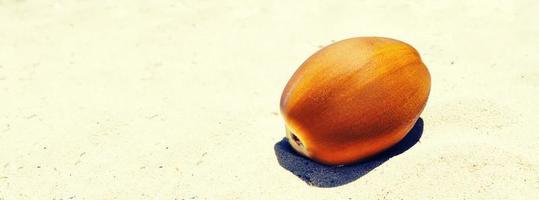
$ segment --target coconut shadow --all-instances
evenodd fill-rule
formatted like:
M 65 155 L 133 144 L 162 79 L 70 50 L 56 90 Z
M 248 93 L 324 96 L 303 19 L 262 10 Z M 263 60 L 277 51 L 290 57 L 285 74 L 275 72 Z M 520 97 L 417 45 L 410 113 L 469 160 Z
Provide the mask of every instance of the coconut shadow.
M 292 173 L 308 184 L 319 187 L 337 187 L 354 181 L 365 175 L 391 158 L 391 157 L 396 156 L 406 151 L 416 144 L 422 136 L 424 122 L 420 117 L 414 126 L 401 141 L 388 149 L 366 160 L 361 162 L 343 166 L 330 166 L 318 163 L 296 153 L 285 138 L 273 146 L 276 154 L 279 165 Z

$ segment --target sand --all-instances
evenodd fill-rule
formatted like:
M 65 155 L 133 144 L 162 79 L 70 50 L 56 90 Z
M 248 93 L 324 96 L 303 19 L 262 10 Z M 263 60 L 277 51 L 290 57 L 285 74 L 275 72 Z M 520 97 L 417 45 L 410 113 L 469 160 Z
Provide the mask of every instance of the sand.
M 349 1 L 333 2 L 295 1 L 149 1 L 127 0 L 105 1 L 46 1 L 0 0 L 0 199 L 348 199 L 539 199 L 539 46 L 539 3 L 533 0 L 515 1 Z M 282 89 L 294 71 L 309 55 L 332 42 L 355 36 L 386 36 L 406 41 L 418 49 L 432 76 L 432 90 L 428 104 L 422 115 L 423 127 L 421 138 L 409 148 L 384 160 L 364 174 L 352 170 L 350 182 L 322 187 L 307 183 L 279 163 L 279 155 L 294 156 L 278 149 L 285 134 L 278 104 Z M 300 166 L 320 170 L 315 165 Z

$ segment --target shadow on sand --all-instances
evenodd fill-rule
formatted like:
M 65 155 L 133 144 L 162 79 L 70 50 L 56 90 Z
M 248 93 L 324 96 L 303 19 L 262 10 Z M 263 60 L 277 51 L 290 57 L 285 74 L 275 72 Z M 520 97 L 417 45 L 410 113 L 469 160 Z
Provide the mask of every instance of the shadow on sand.
M 358 163 L 342 166 L 329 166 L 315 162 L 296 153 L 285 138 L 273 146 L 279 163 L 282 167 L 291 172 L 307 183 L 307 184 L 319 187 L 337 187 L 349 183 L 358 179 L 368 173 L 388 160 L 392 157 L 400 154 L 406 151 L 416 144 L 422 136 L 423 128 L 423 121 L 420 117 L 412 129 L 399 143 L 367 160 Z

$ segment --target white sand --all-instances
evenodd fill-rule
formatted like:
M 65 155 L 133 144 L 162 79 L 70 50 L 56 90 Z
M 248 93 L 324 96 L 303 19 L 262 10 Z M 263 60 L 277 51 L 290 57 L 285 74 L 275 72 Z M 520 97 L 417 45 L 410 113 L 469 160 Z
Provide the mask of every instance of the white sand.
M 0 0 L 0 199 L 296 199 L 539 199 L 539 26 L 538 1 L 418 1 L 411 3 L 392 1 L 351 1 L 336 3 L 245 1 L 137 1 L 133 0 L 77 1 Z M 370 35 L 392 37 L 408 42 L 419 50 L 432 75 L 433 84 L 429 103 L 422 116 L 426 125 L 421 142 L 402 154 L 393 158 L 354 182 L 338 187 L 327 189 L 309 186 L 278 164 L 272 146 L 285 135 L 281 118 L 277 113 L 281 92 L 289 77 L 304 60 L 323 45 L 349 37 Z

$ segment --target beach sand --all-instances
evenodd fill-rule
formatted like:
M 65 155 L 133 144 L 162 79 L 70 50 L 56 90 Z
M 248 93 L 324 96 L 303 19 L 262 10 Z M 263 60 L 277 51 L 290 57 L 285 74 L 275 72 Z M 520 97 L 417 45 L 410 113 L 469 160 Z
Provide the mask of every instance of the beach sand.
M 65 1 L 0 0 L 0 199 L 293 199 L 539 199 L 539 127 L 539 3 L 533 0 L 513 1 L 373 1 L 316 2 L 312 1 L 165 1 L 161 0 Z M 397 155 L 389 157 L 365 173 L 330 187 L 318 187 L 295 175 L 287 167 L 278 161 L 288 155 L 279 145 L 285 135 L 284 124 L 279 112 L 279 101 L 283 88 L 292 74 L 305 59 L 322 47 L 336 41 L 357 36 L 381 36 L 395 38 L 413 45 L 420 53 L 432 76 L 432 88 L 429 101 L 422 115 L 423 129 L 419 142 Z

